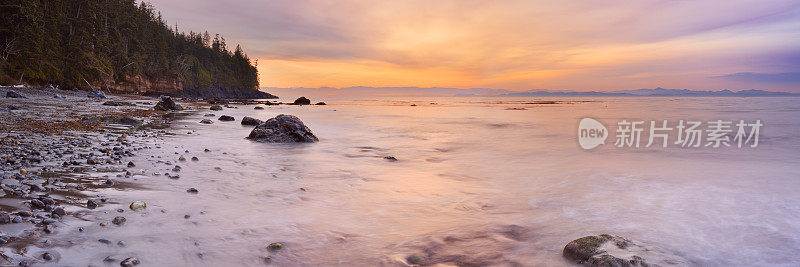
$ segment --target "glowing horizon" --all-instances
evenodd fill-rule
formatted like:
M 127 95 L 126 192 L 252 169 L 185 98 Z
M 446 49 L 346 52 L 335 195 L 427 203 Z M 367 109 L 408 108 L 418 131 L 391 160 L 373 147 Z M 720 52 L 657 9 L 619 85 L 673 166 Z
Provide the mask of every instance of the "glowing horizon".
M 734 90 L 755 89 L 800 92 L 800 4 L 795 1 L 636 1 L 601 3 L 593 1 L 574 1 L 567 3 L 553 3 L 545 1 L 509 1 L 495 2 L 473 1 L 380 1 L 265 1 L 246 0 L 226 2 L 207 0 L 157 0 L 152 2 L 170 24 L 177 23 L 182 30 L 218 32 L 225 36 L 229 44 L 239 43 L 252 59 L 258 59 L 261 87 L 349 87 L 353 86 L 398 87 L 496 88 L 517 91 L 544 89 L 586 91 L 596 90 L 603 91 L 657 87 L 713 90 L 728 89 Z

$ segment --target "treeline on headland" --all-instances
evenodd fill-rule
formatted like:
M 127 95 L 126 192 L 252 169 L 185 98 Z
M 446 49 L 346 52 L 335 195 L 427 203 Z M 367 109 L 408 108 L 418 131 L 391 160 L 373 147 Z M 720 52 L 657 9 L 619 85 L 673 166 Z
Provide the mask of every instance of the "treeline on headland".
M 209 33 L 179 32 L 178 25 L 170 27 L 152 6 L 146 3 L 137 4 L 136 0 L 4 0 L 0 6 L 0 84 L 17 84 L 21 78 L 24 83 L 39 85 L 57 85 L 64 89 L 95 87 L 117 91 L 147 94 L 202 95 L 214 95 L 214 91 L 256 93 L 259 85 L 256 67 L 238 45 L 233 50 L 227 45 L 224 38 L 218 35 L 212 37 Z

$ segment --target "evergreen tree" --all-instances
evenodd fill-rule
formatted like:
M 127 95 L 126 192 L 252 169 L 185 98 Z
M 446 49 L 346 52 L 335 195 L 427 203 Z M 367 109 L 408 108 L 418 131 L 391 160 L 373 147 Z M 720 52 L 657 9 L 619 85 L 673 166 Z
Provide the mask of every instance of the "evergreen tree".
M 228 48 L 224 38 L 218 34 L 212 39 L 208 32 L 187 34 L 179 32 L 177 23 L 174 29 L 166 23 L 152 5 L 143 2 L 139 4 L 134 0 L 4 0 L 0 5 L 0 84 L 16 84 L 22 76 L 24 82 L 39 85 L 54 84 L 67 88 L 93 86 L 112 86 L 115 82 L 137 78 L 153 80 L 176 79 L 181 81 L 184 89 L 199 89 L 217 86 L 231 88 L 258 89 L 257 70 L 239 46 L 231 53 Z

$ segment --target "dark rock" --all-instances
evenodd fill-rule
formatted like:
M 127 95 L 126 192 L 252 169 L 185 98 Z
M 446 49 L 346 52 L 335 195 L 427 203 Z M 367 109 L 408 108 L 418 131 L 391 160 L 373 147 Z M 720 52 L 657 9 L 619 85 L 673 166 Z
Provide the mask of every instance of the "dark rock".
M 120 226 L 125 224 L 126 220 L 126 218 L 122 216 L 116 216 L 112 221 L 115 225 L 119 225 Z
M 97 90 L 93 90 L 86 96 L 89 98 L 106 98 L 106 96 L 103 91 Z
M 574 262 L 588 266 L 664 266 L 671 265 L 686 266 L 690 264 L 686 259 L 664 252 L 658 248 L 644 246 L 618 236 L 606 234 L 602 234 L 597 236 L 588 236 L 577 239 L 567 244 L 564 248 L 562 255 L 566 258 Z
M 43 202 L 37 199 L 32 199 L 30 202 L 31 207 L 35 209 L 44 209 L 45 205 Z
M 87 199 L 87 208 L 90 209 L 94 209 L 98 207 L 98 204 L 93 200 L 89 199 L 88 201 Z
M 129 161 L 127 165 L 129 167 L 135 167 L 136 165 L 131 161 Z
M 235 119 L 234 117 L 226 115 L 223 115 L 219 117 L 219 120 L 222 121 L 234 121 Z
M 203 119 L 198 123 L 209 124 L 214 124 L 212 123 L 214 122 L 209 119 Z
M 281 114 L 264 122 L 253 129 L 247 138 L 260 142 L 279 143 L 306 142 L 317 142 L 318 139 L 304 123 L 298 118 L 294 116 Z
M 298 98 L 291 104 L 296 105 L 310 105 L 311 103 L 311 102 L 308 98 L 304 97 L 299 97 L 301 98 Z
M 255 110 L 264 110 L 264 107 L 259 106 L 255 106 L 254 109 Z
M 421 266 L 428 265 L 426 260 L 424 256 L 416 254 L 412 254 L 414 255 L 409 255 L 406 259 L 407 263 L 411 265 L 417 265 Z
M 270 244 L 269 244 L 267 248 L 272 251 L 276 251 L 281 249 L 283 248 L 283 244 L 279 242 L 274 242 Z
M 56 214 L 57 215 L 62 216 L 66 215 L 66 212 L 63 207 L 57 207 L 53 209 L 52 214 Z
M 99 239 L 98 242 L 102 243 L 107 245 L 111 243 L 111 241 L 107 239 Z
M 245 116 L 245 117 L 242 118 L 241 124 L 244 125 L 256 126 L 262 123 L 263 123 L 263 121 L 253 118 Z
M 214 117 L 217 115 L 213 114 L 205 114 L 204 117 Z
M 398 159 L 393 156 L 387 156 L 383 157 L 383 158 L 389 161 L 398 161 Z
M 53 199 L 48 197 L 39 197 L 38 200 L 39 200 L 46 205 L 53 205 L 55 203 Z
M 211 109 L 209 110 L 218 111 L 222 110 L 222 107 L 219 105 L 213 105 L 209 108 Z
M 190 159 L 193 161 L 200 161 L 198 160 L 200 159 L 195 156 L 194 156 Z
M 186 191 L 189 193 L 196 194 L 200 192 L 195 188 L 190 188 Z
M 136 106 L 136 104 L 128 102 L 122 101 L 107 101 L 102 104 L 102 105 L 109 106 Z
M 178 110 L 182 110 L 183 109 L 180 105 L 175 103 L 171 98 L 170 96 L 161 96 L 160 100 L 154 107 L 155 110 L 164 111 Z
M 6 97 L 9 98 L 28 98 L 24 96 L 15 91 L 11 90 L 10 90 L 6 92 Z
M 1 215 L 0 213 L 0 224 L 7 224 L 12 222 L 12 218 L 11 217 L 9 214 L 2 213 Z
M 328 105 L 324 102 L 319 102 L 314 105 Z
M 42 254 L 42 259 L 46 261 L 52 261 L 54 258 L 55 257 L 51 254 L 46 252 Z
M 142 121 L 137 119 L 131 118 L 133 117 L 127 117 L 127 116 L 119 119 L 118 121 L 120 124 L 124 124 L 129 125 L 138 126 L 142 125 Z
M 46 191 L 46 189 L 41 186 L 37 184 L 31 184 L 30 187 L 31 191 L 35 192 Z

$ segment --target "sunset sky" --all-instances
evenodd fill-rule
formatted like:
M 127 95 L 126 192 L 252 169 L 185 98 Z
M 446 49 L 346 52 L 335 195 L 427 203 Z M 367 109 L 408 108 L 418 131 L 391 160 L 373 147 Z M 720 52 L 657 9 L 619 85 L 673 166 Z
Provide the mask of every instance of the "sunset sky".
M 298 87 L 401 86 L 505 89 L 519 91 L 534 89 L 572 90 L 580 91 L 648 88 L 727 89 L 757 89 L 800 92 L 800 1 L 765 1 L 711 0 L 705 1 L 467 1 L 371 1 L 159 0 L 150 1 L 172 27 L 177 22 L 180 31 L 207 31 L 224 35 L 229 45 L 239 43 L 251 58 L 258 58 L 261 86 L 266 87 Z

